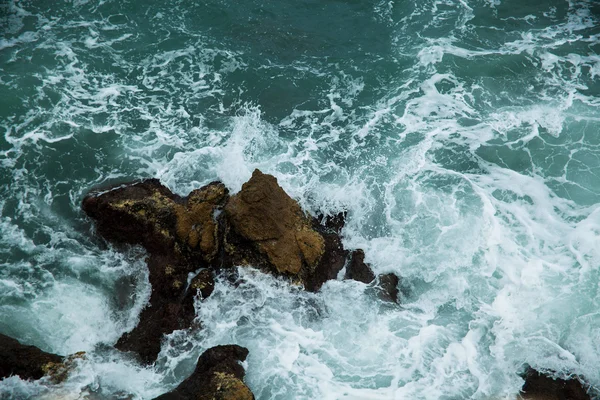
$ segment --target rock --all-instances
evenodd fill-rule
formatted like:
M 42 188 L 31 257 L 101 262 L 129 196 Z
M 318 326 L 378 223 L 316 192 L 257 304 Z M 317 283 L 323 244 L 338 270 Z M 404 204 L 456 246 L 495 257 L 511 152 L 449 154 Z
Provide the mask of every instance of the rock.
M 382 300 L 391 302 L 398 303 L 398 297 L 399 291 L 398 287 L 400 280 L 394 273 L 379 275 L 377 285 L 380 290 L 379 292 L 379 296 Z
M 67 379 L 71 370 L 73 369 L 77 361 L 86 358 L 86 353 L 82 351 L 70 355 L 64 358 L 62 362 L 58 363 L 53 362 L 46 364 L 45 368 L 46 372 L 46 375 L 50 377 L 51 381 L 56 384 L 62 382 Z
M 39 379 L 59 366 L 63 364 L 63 357 L 55 354 L 45 352 L 34 346 L 23 345 L 18 341 L 10 337 L 0 334 L 0 378 L 5 378 L 14 375 L 18 376 L 25 380 L 33 379 L 35 380 Z
M 213 273 L 209 269 L 202 270 L 192 281 L 188 288 L 187 281 L 188 277 L 187 268 L 178 265 L 174 259 L 164 255 L 151 255 L 148 260 L 148 267 L 150 271 L 150 282 L 152 286 L 152 292 L 148 306 L 142 310 L 138 325 L 130 332 L 123 335 L 115 346 L 118 350 L 135 352 L 143 363 L 150 364 L 155 361 L 160 351 L 163 336 L 176 330 L 189 328 L 195 317 L 194 297 L 199 291 L 204 299 L 211 294 L 214 287 Z
M 297 276 L 302 273 L 303 268 L 314 270 L 325 250 L 324 238 L 312 228 L 310 218 L 306 216 L 298 204 L 288 196 L 278 184 L 276 178 L 255 170 L 250 180 L 244 184 L 241 191 L 230 199 L 224 209 L 232 228 L 236 233 L 256 246 L 259 252 L 265 255 L 269 263 L 277 273 Z
M 335 277 L 344 264 L 347 253 L 342 247 L 339 235 L 330 232 L 315 219 L 305 214 L 300 207 L 278 184 L 276 178 L 255 170 L 250 180 L 243 185 L 241 191 L 230 198 L 224 209 L 226 216 L 225 250 L 227 254 L 228 265 L 252 265 L 265 268 L 279 275 L 287 276 L 304 285 L 308 290 L 317 291 L 325 280 Z
M 182 260 L 199 260 L 209 261 L 217 254 L 217 224 L 213 216 L 215 212 L 228 198 L 228 192 L 224 185 L 216 182 L 191 192 L 186 199 L 174 194 L 156 179 L 151 179 L 134 184 L 120 186 L 99 192 L 92 193 L 84 198 L 82 205 L 83 210 L 96 221 L 96 228 L 99 234 L 109 241 L 120 243 L 142 244 L 150 254 L 168 254 Z
M 111 242 L 143 245 L 149 253 L 147 261 L 152 292 L 148 306 L 141 312 L 139 324 L 130 332 L 122 336 L 115 346 L 119 349 L 137 353 L 145 364 L 154 362 L 160 350 L 163 336 L 173 331 L 189 327 L 195 317 L 194 297 L 199 290 L 203 298 L 208 297 L 214 288 L 213 273 L 218 269 L 247 265 L 287 277 L 311 291 L 317 291 L 326 280 L 335 279 L 347 261 L 348 253 L 343 247 L 339 233 L 344 224 L 344 214 L 318 219 L 305 214 L 297 202 L 285 193 L 274 177 L 255 170 L 250 180 L 244 184 L 240 192 L 230 197 L 223 183 L 215 182 L 193 191 L 186 197 L 180 197 L 154 179 L 93 192 L 83 199 L 82 208 L 96 223 L 97 233 Z M 203 268 L 202 272 L 187 286 L 188 274 Z
M 345 279 L 351 279 L 362 282 L 367 284 L 371 282 L 375 279 L 375 276 L 371 269 L 364 261 L 365 254 L 363 250 L 359 249 L 353 252 L 351 258 L 350 262 L 346 270 Z
M 347 213 L 345 212 L 341 212 L 334 215 L 327 215 L 329 216 L 321 215 L 317 216 L 317 220 L 320 221 L 320 225 L 324 227 L 332 233 L 340 234 L 344 226 Z
M 185 380 L 175 389 L 156 398 L 156 400 L 253 400 L 254 396 L 250 390 L 243 382 L 245 372 L 240 362 L 245 360 L 248 354 L 248 349 L 235 345 L 213 347 L 204 352 L 198 360 L 196 368 L 190 377 Z
M 582 383 L 576 379 L 565 380 L 561 379 L 554 379 L 530 368 L 525 375 L 525 383 L 522 389 L 521 397 L 526 400 L 587 400 L 591 399 L 591 395 L 587 393 L 587 391 Z
M 119 243 L 142 244 L 150 254 L 147 261 L 152 292 L 148 306 L 141 312 L 139 324 L 130 332 L 122 336 L 116 345 L 119 350 L 136 352 L 143 362 L 149 364 L 155 361 L 160 349 L 163 336 L 175 330 L 188 328 L 195 317 L 193 301 L 198 289 L 204 298 L 208 297 L 214 287 L 212 271 L 203 270 L 188 289 L 188 274 L 202 267 L 208 267 L 218 253 L 218 225 L 214 215 L 228 198 L 228 190 L 220 183 L 213 183 L 192 192 L 184 199 L 172 193 L 156 179 L 121 186 L 86 196 L 82 204 L 83 210 L 96 221 L 97 231 L 107 240 Z

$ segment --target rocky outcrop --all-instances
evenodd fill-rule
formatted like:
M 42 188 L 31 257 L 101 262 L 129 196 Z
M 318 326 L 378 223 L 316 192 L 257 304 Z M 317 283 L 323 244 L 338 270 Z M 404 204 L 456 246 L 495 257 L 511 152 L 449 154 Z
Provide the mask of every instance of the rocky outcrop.
M 25 380 L 36 380 L 41 378 L 47 376 L 55 383 L 63 381 L 68 375 L 76 360 L 84 357 L 84 352 L 74 354 L 67 357 L 63 357 L 55 354 L 45 352 L 35 346 L 23 345 L 18 341 L 8 336 L 0 334 L 0 379 L 15 375 Z
M 248 349 L 235 345 L 213 347 L 204 352 L 198 360 L 196 368 L 190 377 L 185 380 L 174 390 L 158 397 L 154 400 L 254 400 L 253 394 L 243 381 L 245 372 L 240 363 L 245 360 L 248 354 Z
M 537 371 L 530 368 L 525 375 L 525 383 L 522 389 L 521 396 L 524 400 L 588 400 L 592 398 L 582 383 L 577 379 L 564 380 L 562 379 L 554 379 Z
M 82 205 L 83 210 L 96 221 L 97 233 L 111 242 L 143 245 L 149 253 L 147 261 L 152 292 L 148 307 L 141 312 L 139 324 L 133 330 L 120 338 L 115 347 L 136 353 L 144 363 L 153 363 L 159 353 L 163 336 L 175 330 L 188 328 L 194 319 L 194 296 L 199 292 L 206 299 L 214 287 L 213 274 L 224 268 L 249 265 L 280 276 L 284 276 L 312 291 L 318 290 L 325 281 L 335 278 L 347 261 L 348 253 L 342 246 L 340 232 L 344 222 L 344 214 L 318 219 L 305 213 L 298 204 L 279 186 L 276 178 L 255 170 L 250 180 L 243 185 L 239 193 L 231 197 L 223 184 L 215 182 L 193 191 L 186 197 L 177 196 L 155 179 L 93 192 L 84 198 Z M 188 286 L 188 277 L 198 270 L 202 271 Z

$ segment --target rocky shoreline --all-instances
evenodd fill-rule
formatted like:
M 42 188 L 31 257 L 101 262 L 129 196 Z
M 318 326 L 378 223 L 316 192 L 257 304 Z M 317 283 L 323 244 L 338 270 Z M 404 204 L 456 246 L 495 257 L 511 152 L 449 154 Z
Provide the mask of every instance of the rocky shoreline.
M 341 232 L 345 215 L 317 218 L 307 215 L 301 208 L 278 184 L 276 178 L 256 170 L 238 193 L 232 196 L 221 182 L 214 182 L 192 192 L 186 197 L 177 196 L 155 179 L 93 191 L 83 199 L 82 207 L 86 214 L 94 220 L 97 234 L 114 244 L 141 244 L 148 252 L 147 264 L 152 292 L 148 306 L 141 312 L 138 325 L 119 339 L 114 348 L 133 354 L 141 363 L 148 365 L 156 361 L 164 336 L 176 330 L 190 328 L 195 318 L 194 299 L 198 296 L 205 300 L 213 292 L 215 275 L 225 270 L 234 271 L 235 266 L 252 266 L 265 272 L 284 277 L 310 291 L 318 291 L 326 280 L 336 279 L 345 266 L 345 278 L 368 283 L 375 282 L 380 299 L 398 303 L 400 278 L 392 274 L 376 276 L 365 262 L 363 250 L 347 251 L 342 244 Z M 253 395 L 243 380 L 245 372 L 240 363 L 248 356 L 248 350 L 236 345 L 212 347 L 200 356 L 195 371 L 174 390 L 156 399 L 254 399 Z M 80 353 L 67 357 L 46 353 L 32 346 L 26 346 L 11 338 L 0 335 L 0 378 L 17 375 L 24 379 L 39 379 L 45 376 L 58 382 L 65 379 L 77 359 L 86 356 Z M 531 370 L 526 373 L 523 398 L 536 399 L 590 399 L 579 380 L 559 381 Z

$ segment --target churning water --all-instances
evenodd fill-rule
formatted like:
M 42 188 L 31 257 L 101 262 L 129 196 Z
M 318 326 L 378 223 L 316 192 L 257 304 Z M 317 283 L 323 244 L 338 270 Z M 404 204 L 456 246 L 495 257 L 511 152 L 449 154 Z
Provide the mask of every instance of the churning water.
M 157 0 L 4 0 L 0 14 L 0 332 L 60 355 L 87 350 L 88 356 L 64 384 L 23 382 L 15 376 L 0 382 L 0 398 L 150 399 L 174 387 L 193 370 L 197 355 L 213 345 L 235 343 L 249 348 L 246 380 L 258 399 L 513 399 L 524 382 L 519 376 L 528 365 L 561 377 L 577 374 L 598 389 L 600 380 L 600 4 L 590 0 Z M 235 193 L 256 167 L 277 177 L 282 187 L 312 213 L 349 211 L 343 239 L 347 248 L 362 248 L 376 273 L 393 272 L 403 277 L 401 307 L 382 303 L 367 285 L 352 281 L 329 281 L 318 294 L 308 293 L 248 268 L 241 271 L 244 281 L 237 289 L 220 279 L 212 296 L 196 305 L 201 331 L 172 333 L 154 367 L 144 367 L 110 348 L 124 331 L 131 330 L 150 292 L 141 248 L 122 253 L 98 240 L 80 209 L 81 197 L 93 186 L 155 176 L 180 195 L 218 178 Z

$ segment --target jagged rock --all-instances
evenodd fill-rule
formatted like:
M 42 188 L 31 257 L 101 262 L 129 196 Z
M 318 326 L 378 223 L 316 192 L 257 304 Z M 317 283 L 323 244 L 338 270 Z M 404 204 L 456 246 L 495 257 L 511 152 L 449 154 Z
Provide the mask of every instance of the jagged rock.
M 183 198 L 173 193 L 156 179 L 151 179 L 130 185 L 123 185 L 100 192 L 92 193 L 84 198 L 82 205 L 84 211 L 95 220 L 98 233 L 108 240 L 121 243 L 142 244 L 150 254 L 170 254 L 181 260 L 200 260 L 210 261 L 217 252 L 217 224 L 212 215 L 228 198 L 228 191 L 223 184 L 215 182 L 191 192 L 188 197 Z
M 86 353 L 82 351 L 70 355 L 64 358 L 62 362 L 58 363 L 51 362 L 45 365 L 44 370 L 45 368 L 46 374 L 50 378 L 53 383 L 58 383 L 62 382 L 68 378 L 70 371 L 74 368 L 76 361 L 86 358 Z
M 318 290 L 325 280 L 334 278 L 344 265 L 347 253 L 343 248 L 338 233 L 330 232 L 315 219 L 305 214 L 297 203 L 279 186 L 275 177 L 255 170 L 250 180 L 243 185 L 240 192 L 230 198 L 224 209 L 227 217 L 224 249 L 227 254 L 226 259 L 230 265 L 242 265 L 247 264 L 267 268 L 276 273 L 290 277 L 297 282 L 303 283 L 308 290 Z
M 195 317 L 194 297 L 199 291 L 204 299 L 211 294 L 214 287 L 213 272 L 209 270 L 202 270 L 187 287 L 187 273 L 179 273 L 178 271 L 187 269 L 177 265 L 172 258 L 162 255 L 151 255 L 148 260 L 148 267 L 151 272 L 150 279 L 152 286 L 152 292 L 148 307 L 144 308 L 141 313 L 139 323 L 132 331 L 123 335 L 115 346 L 118 350 L 135 352 L 146 365 L 154 362 L 160 351 L 163 335 L 168 334 L 176 330 L 189 328 Z
M 45 352 L 34 346 L 23 345 L 17 340 L 7 336 L 0 334 L 0 378 L 5 378 L 14 375 L 18 376 L 25 380 L 32 379 L 36 380 L 53 371 L 58 367 L 63 365 L 63 357 L 55 354 Z
M 587 391 L 582 383 L 576 379 L 565 380 L 561 379 L 554 379 L 535 370 L 529 368 L 525 375 L 525 383 L 522 389 L 521 397 L 525 400 L 587 400 L 591 399 L 591 395 L 587 393 Z
M 245 372 L 240 362 L 245 360 L 248 354 L 248 349 L 235 345 L 213 347 L 204 352 L 198 360 L 196 368 L 190 377 L 185 380 L 175 389 L 156 398 L 156 400 L 253 400 L 254 396 L 250 390 L 243 382 Z
M 304 268 L 314 270 L 325 250 L 324 238 L 312 228 L 310 218 L 305 215 L 298 203 L 288 196 L 278 184 L 275 177 L 263 174 L 259 170 L 255 170 L 250 180 L 244 184 L 241 191 L 230 199 L 224 209 L 233 230 L 242 237 L 255 245 L 259 251 L 267 257 L 268 261 L 277 273 L 299 276 Z
M 345 279 L 351 279 L 362 282 L 367 284 L 371 282 L 375 279 L 375 276 L 371 269 L 364 261 L 365 254 L 363 250 L 360 249 L 353 251 L 350 262 L 347 267 L 345 277 Z
M 204 298 L 208 297 L 214 287 L 212 271 L 203 270 L 188 287 L 187 280 L 190 273 L 209 264 L 218 253 L 217 224 L 213 216 L 229 196 L 227 189 L 221 183 L 212 183 L 200 189 L 192 191 L 188 197 L 182 198 L 174 194 L 155 179 L 151 179 L 131 185 L 125 185 L 88 195 L 83 201 L 82 206 L 85 212 L 96 220 L 97 231 L 108 240 L 119 243 L 142 244 L 150 254 L 147 261 L 152 292 L 148 306 L 141 312 L 139 324 L 130 332 L 122 336 L 116 345 L 119 350 L 136 352 L 144 363 L 153 363 L 160 351 L 162 336 L 175 330 L 189 327 L 195 316 L 193 299 L 198 289 Z
M 195 317 L 193 300 L 198 290 L 204 299 L 209 296 L 214 286 L 212 279 L 214 270 L 242 265 L 249 265 L 287 277 L 311 291 L 317 291 L 327 279 L 335 279 L 347 260 L 348 252 L 343 249 L 339 233 L 344 224 L 344 214 L 323 218 L 324 225 L 317 219 L 305 214 L 297 202 L 287 195 L 274 177 L 255 170 L 251 178 L 236 195 L 230 197 L 224 185 L 217 181 L 193 191 L 186 197 L 179 197 L 154 179 L 94 192 L 84 198 L 82 205 L 83 210 L 96 221 L 97 232 L 107 240 L 118 243 L 141 244 L 150 253 L 147 261 L 152 292 L 148 306 L 141 312 L 139 324 L 130 332 L 122 336 L 115 346 L 120 350 L 136 352 L 144 363 L 153 363 L 160 351 L 163 335 L 189 326 Z M 207 268 L 187 287 L 188 274 L 202 268 Z
M 398 303 L 398 299 L 399 291 L 398 287 L 400 280 L 396 275 L 392 273 L 385 274 L 379 275 L 377 285 L 380 290 L 379 292 L 379 296 L 382 300 L 391 302 Z

